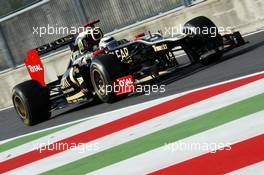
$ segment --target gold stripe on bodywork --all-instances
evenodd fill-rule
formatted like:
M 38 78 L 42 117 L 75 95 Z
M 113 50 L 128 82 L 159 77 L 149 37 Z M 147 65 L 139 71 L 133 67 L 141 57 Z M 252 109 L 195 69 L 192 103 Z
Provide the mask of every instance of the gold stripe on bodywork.
M 81 90 L 80 92 L 72 96 L 68 97 L 66 97 L 67 101 L 72 101 L 84 96 L 85 95 Z
M 78 85 L 77 81 L 74 79 L 73 74 L 73 68 L 71 68 L 69 73 L 69 77 L 72 82 L 77 85 Z

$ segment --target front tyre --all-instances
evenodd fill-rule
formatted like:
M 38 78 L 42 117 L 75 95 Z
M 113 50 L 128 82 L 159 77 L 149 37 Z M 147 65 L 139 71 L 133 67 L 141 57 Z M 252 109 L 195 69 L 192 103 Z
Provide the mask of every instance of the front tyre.
M 111 103 L 120 99 L 126 96 L 126 95 L 117 96 L 114 91 L 113 82 L 114 81 L 118 78 L 120 78 L 128 74 L 128 70 L 127 66 L 117 59 L 115 56 L 111 55 L 103 54 L 105 55 L 100 55 L 93 59 L 93 60 L 91 64 L 90 71 L 91 81 L 94 88 L 95 93 L 96 93 L 100 100 L 106 103 Z
M 189 53 L 193 60 L 199 61 L 202 65 L 207 65 L 215 61 L 220 59 L 224 53 L 218 49 L 223 47 L 223 40 L 217 29 L 216 25 L 209 19 L 208 18 L 203 16 L 199 16 L 199 17 L 194 18 L 189 21 L 185 24 L 183 29 L 183 33 L 191 35 L 191 36 L 187 41 L 187 42 Z
M 48 89 L 41 86 L 41 84 L 34 80 L 29 80 L 17 85 L 13 88 L 12 95 L 12 99 L 14 107 L 20 118 L 25 125 L 31 126 L 39 123 L 49 119 L 51 115 L 50 108 L 50 104 L 49 93 Z

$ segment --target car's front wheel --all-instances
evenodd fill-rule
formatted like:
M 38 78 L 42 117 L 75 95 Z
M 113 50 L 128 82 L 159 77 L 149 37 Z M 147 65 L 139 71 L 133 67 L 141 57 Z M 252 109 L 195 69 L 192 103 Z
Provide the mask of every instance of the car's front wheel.
M 120 78 L 128 74 L 128 70 L 127 66 L 117 59 L 115 56 L 111 55 L 104 54 L 94 58 L 91 64 L 90 71 L 91 81 L 94 88 L 95 93 L 96 93 L 100 100 L 106 103 L 111 103 L 124 97 L 126 95 L 123 95 L 117 96 L 114 91 L 114 90 L 113 82 L 118 78 Z
M 202 16 L 201 16 L 194 18 L 189 21 L 184 25 L 183 32 L 191 36 L 187 40 L 187 44 L 186 49 L 187 47 L 189 51 L 189 55 L 193 58 L 192 59 L 199 62 L 204 65 L 206 65 L 218 60 L 222 57 L 223 53 L 221 49 L 218 48 L 223 48 L 223 40 L 221 36 L 218 32 L 218 30 L 216 26 L 211 20 L 206 17 Z

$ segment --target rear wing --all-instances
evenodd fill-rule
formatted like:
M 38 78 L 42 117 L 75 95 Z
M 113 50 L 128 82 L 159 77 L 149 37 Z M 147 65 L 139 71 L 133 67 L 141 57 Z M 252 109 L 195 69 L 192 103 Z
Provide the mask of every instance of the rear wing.
M 69 35 L 56 40 L 52 42 L 41 46 L 31 50 L 27 52 L 27 57 L 24 61 L 24 63 L 29 73 L 32 80 L 36 80 L 37 81 L 44 87 L 46 87 L 47 86 L 45 82 L 44 75 L 44 67 L 41 61 L 40 56 L 52 51 L 56 50 L 65 46 L 70 46 L 71 51 L 75 51 L 77 48 L 78 47 L 74 45 L 75 41 L 76 38 L 78 34 L 74 34 L 76 35 Z M 87 27 L 91 27 L 93 28 L 95 24 L 100 22 L 100 20 L 93 20 L 82 26 L 82 27 L 86 28 Z
M 74 42 L 76 37 L 76 35 L 69 35 L 65 37 L 64 37 L 54 41 L 54 42 L 49 43 L 36 48 L 36 52 L 37 51 L 39 55 L 42 55 L 55 50 L 64 46 L 69 45 L 71 46 L 69 47 L 73 47 Z

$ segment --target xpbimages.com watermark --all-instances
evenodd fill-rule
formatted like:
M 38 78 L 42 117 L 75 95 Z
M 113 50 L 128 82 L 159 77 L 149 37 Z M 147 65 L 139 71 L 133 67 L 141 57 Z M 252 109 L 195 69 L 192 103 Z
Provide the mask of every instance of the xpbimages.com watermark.
M 92 28 L 88 26 L 89 27 L 76 27 L 72 26 L 70 27 L 60 26 L 57 24 L 54 26 L 53 26 L 49 24 L 47 26 L 35 27 L 33 27 L 33 35 L 39 35 L 37 36 L 42 37 L 46 35 L 65 35 L 63 36 L 70 35 L 75 35 L 79 33 L 86 32 L 100 32 L 97 30 L 91 30 Z M 98 29 L 98 27 L 94 27 L 93 29 Z M 92 34 L 96 34 L 98 33 L 94 33 Z
M 166 91 L 165 86 L 166 85 L 144 85 L 138 84 L 136 85 L 134 80 L 132 76 L 130 75 L 126 76 L 121 78 L 119 78 L 111 84 L 109 84 L 103 87 L 104 89 L 102 90 L 106 92 L 106 94 L 114 93 L 113 92 L 117 95 L 119 95 L 131 93 L 137 93 L 146 95 L 150 95 L 152 93 L 163 93 Z
M 214 38 L 219 33 L 232 33 L 232 27 L 221 27 L 223 26 L 215 27 L 191 27 L 191 30 L 185 30 L 184 26 L 180 24 L 181 25 L 176 26 L 172 26 L 166 27 L 163 30 L 163 34 L 166 36 L 174 37 L 183 32 L 183 31 L 188 34 L 194 33 L 199 34 L 206 34 L 204 35 L 211 34 Z M 42 37 L 45 35 L 64 35 L 64 36 L 72 34 L 73 35 L 84 32 L 85 31 L 91 31 L 91 27 L 82 27 L 84 26 L 79 27 L 75 27 L 73 26 L 69 27 L 65 26 L 61 26 L 57 24 L 53 25 L 48 24 L 47 26 L 35 26 L 31 29 L 33 29 L 33 35 L 39 35 L 37 36 Z M 96 27 L 94 28 L 99 28 L 97 27 Z
M 49 141 L 46 143 L 38 143 L 33 145 L 34 149 L 38 150 L 41 153 L 45 151 L 62 151 L 69 150 L 76 151 L 79 153 L 83 153 L 91 151 L 96 151 L 100 149 L 99 143 L 68 143 L 58 142 L 52 143 Z
M 229 151 L 232 149 L 230 145 L 232 144 L 228 143 L 219 143 L 211 142 L 213 143 L 205 142 L 202 143 L 198 142 L 188 142 L 178 141 L 180 142 L 172 143 L 166 143 L 164 149 L 165 151 L 176 152 L 180 151 L 181 152 L 199 151 L 204 151 L 212 153 L 216 153 L 218 151 L 223 151 L 221 150 Z
M 215 27 L 205 27 L 207 26 L 201 27 L 191 27 L 187 29 L 182 25 L 178 25 L 180 26 L 175 26 L 165 27 L 164 29 L 164 33 L 162 33 L 166 36 L 174 37 L 178 35 L 180 33 L 184 32 L 186 34 L 194 34 L 192 33 L 198 34 L 202 34 L 206 35 L 210 34 L 212 37 L 216 37 L 218 34 L 218 33 L 222 34 L 223 33 L 232 33 L 232 27 L 221 27 L 223 26 Z
M 117 85 L 111 86 L 113 85 L 107 85 L 106 88 L 106 93 L 108 94 L 113 92 L 118 95 L 129 93 L 137 93 L 146 95 L 150 95 L 152 93 L 164 93 L 166 91 L 165 86 L 166 85 L 144 85 L 126 86 L 121 86 Z

